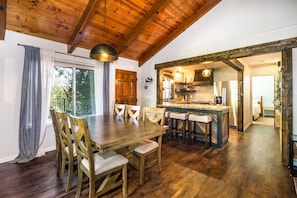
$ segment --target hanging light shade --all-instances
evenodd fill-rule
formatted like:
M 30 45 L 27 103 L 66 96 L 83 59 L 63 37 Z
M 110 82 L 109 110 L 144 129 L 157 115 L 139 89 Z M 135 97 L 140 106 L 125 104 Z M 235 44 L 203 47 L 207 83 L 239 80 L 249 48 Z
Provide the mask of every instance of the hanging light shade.
M 90 56 L 93 59 L 99 60 L 105 62 L 111 62 L 118 59 L 118 54 L 117 52 L 111 45 L 107 44 L 98 44 L 91 49 Z
M 202 76 L 205 77 L 210 77 L 211 74 L 211 70 L 209 69 L 204 69 L 202 72 Z
M 116 50 L 110 45 L 103 42 L 103 43 L 95 45 L 91 50 L 90 55 L 91 58 L 94 59 L 105 62 L 111 62 L 118 59 L 118 54 Z M 103 39 L 105 42 L 106 26 L 106 0 L 104 2 L 104 24 Z

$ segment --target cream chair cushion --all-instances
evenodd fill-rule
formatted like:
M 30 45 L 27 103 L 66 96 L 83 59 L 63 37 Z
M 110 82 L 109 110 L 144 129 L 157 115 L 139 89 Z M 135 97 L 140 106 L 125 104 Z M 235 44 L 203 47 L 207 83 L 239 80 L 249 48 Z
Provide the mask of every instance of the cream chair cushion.
M 208 123 L 212 121 L 212 117 L 209 115 L 200 115 L 190 114 L 188 119 L 191 121 L 201 122 L 204 123 Z
M 95 173 L 96 175 L 107 171 L 117 167 L 128 163 L 128 159 L 121 155 L 114 152 L 115 151 L 111 151 L 104 154 L 101 154 L 97 153 L 93 155 L 94 157 L 94 167 Z M 82 165 L 89 171 L 89 162 L 88 160 L 84 158 L 82 161 Z
M 170 116 L 170 118 L 182 120 L 187 120 L 188 118 L 188 113 L 183 113 L 171 112 L 169 116 Z
M 77 156 L 76 147 L 74 142 L 72 145 L 73 151 L 73 155 L 74 157 Z M 67 145 L 65 148 L 65 150 L 68 154 L 69 153 L 69 149 Z
M 159 146 L 157 142 L 152 140 L 147 139 L 138 144 L 138 146 L 133 150 L 141 154 L 144 154 L 158 147 Z

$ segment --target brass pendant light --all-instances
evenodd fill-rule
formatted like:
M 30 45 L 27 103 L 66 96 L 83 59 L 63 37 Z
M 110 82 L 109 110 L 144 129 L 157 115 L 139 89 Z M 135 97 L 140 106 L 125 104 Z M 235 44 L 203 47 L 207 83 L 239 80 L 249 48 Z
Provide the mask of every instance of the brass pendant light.
M 94 46 L 91 50 L 90 55 L 91 58 L 94 59 L 105 62 L 111 62 L 118 59 L 118 54 L 116 50 L 111 45 L 104 43 L 100 44 L 98 44 Z M 106 0 L 104 2 L 104 31 L 103 38 L 105 41 L 106 27 Z
M 90 57 L 93 59 L 96 59 L 105 62 L 111 62 L 118 59 L 118 54 L 116 50 L 110 45 L 106 44 L 99 44 L 95 46 L 91 49 Z
M 202 72 L 202 76 L 205 77 L 210 77 L 212 71 L 211 70 L 206 68 L 206 70 L 205 68 Z

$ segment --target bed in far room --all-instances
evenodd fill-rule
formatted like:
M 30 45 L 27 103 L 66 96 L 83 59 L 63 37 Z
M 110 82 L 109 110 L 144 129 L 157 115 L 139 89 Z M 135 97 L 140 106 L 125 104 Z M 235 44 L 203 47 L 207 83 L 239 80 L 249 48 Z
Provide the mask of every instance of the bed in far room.
M 257 120 L 262 114 L 262 103 L 263 99 L 262 96 L 259 98 L 253 98 L 252 105 L 252 109 L 253 121 Z

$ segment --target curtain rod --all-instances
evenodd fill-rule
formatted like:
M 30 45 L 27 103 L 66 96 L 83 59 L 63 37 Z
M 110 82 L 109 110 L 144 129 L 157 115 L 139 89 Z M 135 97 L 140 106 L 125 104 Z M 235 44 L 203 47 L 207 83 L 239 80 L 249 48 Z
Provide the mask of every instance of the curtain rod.
M 82 58 L 86 59 L 91 60 L 90 58 L 77 55 L 73 55 L 68 53 L 59 52 L 57 51 L 53 51 L 56 53 L 65 55 L 69 55 L 75 57 Z M 22 47 L 28 46 L 30 45 L 18 44 L 20 43 L 16 44 L 19 46 L 24 46 Z M 30 47 L 34 47 L 36 46 L 32 46 Z M 37 48 L 39 48 L 38 46 Z

